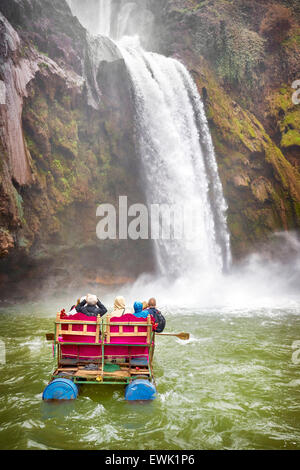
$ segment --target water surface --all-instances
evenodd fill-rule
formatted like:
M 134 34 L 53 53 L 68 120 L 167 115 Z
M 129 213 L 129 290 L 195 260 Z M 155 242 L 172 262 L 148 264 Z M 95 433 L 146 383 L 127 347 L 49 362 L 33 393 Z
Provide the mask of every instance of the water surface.
M 300 365 L 292 362 L 292 343 L 300 339 L 300 317 L 296 309 L 284 310 L 280 309 L 240 310 L 173 310 L 166 313 L 168 331 L 189 331 L 191 338 L 187 343 L 174 338 L 158 338 L 155 359 L 158 398 L 155 402 L 145 405 L 130 404 L 124 401 L 124 386 L 98 386 L 81 388 L 79 399 L 69 404 L 54 405 L 42 403 L 42 391 L 47 384 L 53 367 L 52 346 L 44 338 L 46 332 L 52 331 L 55 312 L 39 305 L 1 310 L 0 336 L 6 347 L 6 364 L 0 367 L 0 449 L 170 449 L 300 449 Z

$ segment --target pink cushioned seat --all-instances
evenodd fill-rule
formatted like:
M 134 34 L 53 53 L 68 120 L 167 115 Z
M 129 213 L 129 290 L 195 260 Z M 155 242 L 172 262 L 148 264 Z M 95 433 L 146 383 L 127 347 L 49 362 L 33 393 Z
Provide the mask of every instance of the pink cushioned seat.
M 76 335 L 76 331 L 84 331 L 84 325 L 76 325 L 76 321 L 92 321 L 96 323 L 97 317 L 88 317 L 82 313 L 78 313 L 65 318 L 64 320 L 73 321 L 72 330 L 75 334 L 61 334 L 60 343 L 71 342 L 87 343 L 87 345 L 61 345 L 62 358 L 77 358 L 81 360 L 87 360 L 101 359 L 102 355 L 101 334 L 99 337 L 99 347 L 95 346 L 88 346 L 88 342 L 95 344 L 96 340 L 96 335 L 88 336 Z M 134 347 L 134 345 L 147 344 L 147 326 L 142 325 L 137 328 L 137 333 L 144 333 L 144 336 L 137 336 L 134 330 L 135 326 L 123 326 L 123 333 L 132 333 L 132 336 L 112 336 L 105 340 L 105 344 L 109 344 L 105 349 L 104 353 L 105 357 L 114 358 L 122 357 L 126 358 L 131 357 L 148 357 L 148 347 Z M 140 323 L 146 323 L 146 319 L 137 318 L 131 314 L 126 314 L 121 317 L 116 317 L 110 318 L 110 323 L 125 323 L 129 322 Z M 109 326 L 110 334 L 122 334 L 119 325 Z M 96 333 L 96 324 L 94 325 L 87 325 L 87 332 Z M 61 331 L 68 331 L 68 324 L 61 324 Z M 104 321 L 106 320 L 104 316 Z

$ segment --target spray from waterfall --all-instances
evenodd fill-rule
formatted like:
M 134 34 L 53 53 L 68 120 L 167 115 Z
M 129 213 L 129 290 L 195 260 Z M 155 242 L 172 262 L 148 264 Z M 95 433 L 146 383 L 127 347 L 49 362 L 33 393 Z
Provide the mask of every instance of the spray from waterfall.
M 98 34 L 106 36 L 110 36 L 111 22 L 111 2 L 110 2 L 106 0 L 99 0 L 99 23 Z
M 101 35 L 105 36 L 110 37 L 111 31 L 111 24 L 112 4 L 111 0 L 89 0 L 86 2 L 82 0 L 66 0 L 73 14 L 78 17 L 79 20 L 86 29 L 91 33 L 95 35 Z
M 117 28 L 116 39 L 119 40 L 124 36 L 129 33 L 128 28 L 131 16 L 137 7 L 136 3 L 130 2 L 129 2 L 124 5 L 123 6 L 118 16 L 117 23 Z

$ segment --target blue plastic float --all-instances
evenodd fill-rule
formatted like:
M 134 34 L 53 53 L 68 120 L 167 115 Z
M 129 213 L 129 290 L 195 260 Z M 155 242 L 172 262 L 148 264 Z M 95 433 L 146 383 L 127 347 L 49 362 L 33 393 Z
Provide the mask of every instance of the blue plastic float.
M 69 379 L 60 378 L 52 381 L 45 389 L 43 393 L 43 400 L 73 400 L 77 398 L 78 394 L 78 389 L 77 385 L 73 383 L 73 381 Z
M 154 400 L 156 397 L 156 388 L 152 383 L 147 380 L 143 379 L 138 379 L 133 381 L 126 387 L 125 394 L 125 399 L 128 401 L 135 401 Z

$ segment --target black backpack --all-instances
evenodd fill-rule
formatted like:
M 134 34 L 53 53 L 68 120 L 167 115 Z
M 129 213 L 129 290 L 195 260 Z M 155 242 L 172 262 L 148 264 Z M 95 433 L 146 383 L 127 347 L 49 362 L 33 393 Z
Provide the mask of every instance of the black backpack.
M 155 308 L 154 308 L 147 309 L 153 317 L 158 326 L 157 327 L 155 331 L 156 333 L 160 333 L 163 332 L 164 329 L 166 324 L 166 321 L 164 317 L 161 313 L 160 311 Z

